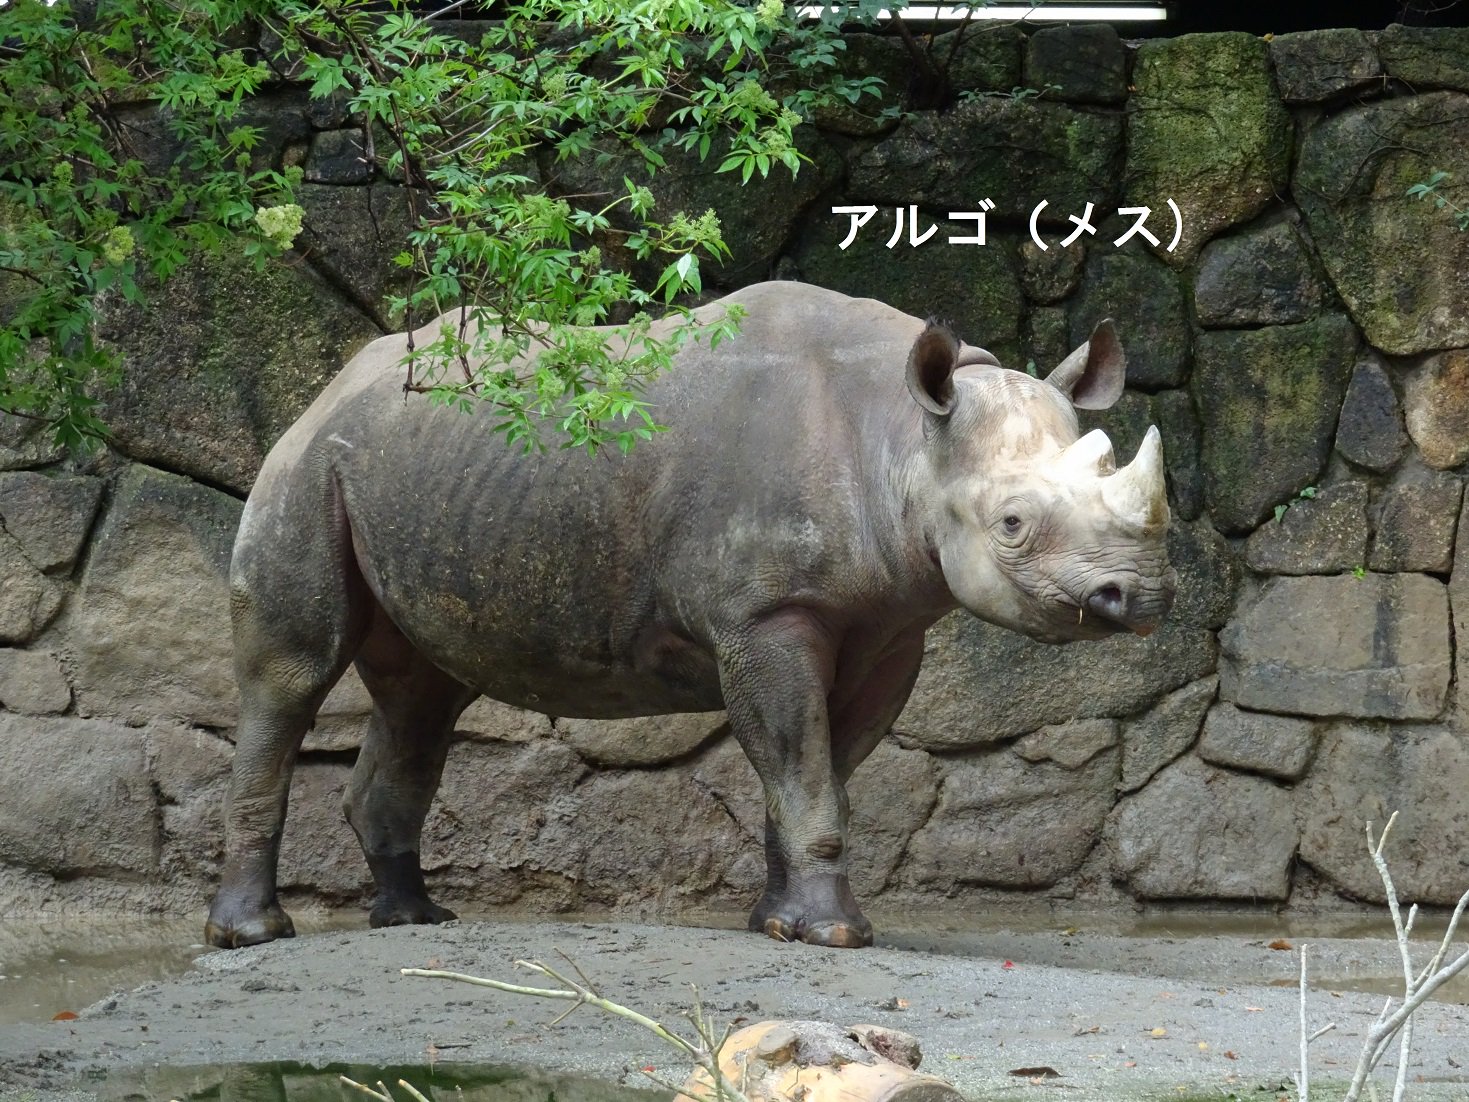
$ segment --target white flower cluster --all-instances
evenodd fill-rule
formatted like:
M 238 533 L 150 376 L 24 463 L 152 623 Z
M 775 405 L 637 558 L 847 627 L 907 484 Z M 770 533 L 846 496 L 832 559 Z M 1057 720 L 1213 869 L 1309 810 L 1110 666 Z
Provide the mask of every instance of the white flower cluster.
M 303 209 L 296 204 L 285 204 L 276 206 L 256 209 L 254 220 L 262 232 L 281 249 L 289 248 L 302 229 Z

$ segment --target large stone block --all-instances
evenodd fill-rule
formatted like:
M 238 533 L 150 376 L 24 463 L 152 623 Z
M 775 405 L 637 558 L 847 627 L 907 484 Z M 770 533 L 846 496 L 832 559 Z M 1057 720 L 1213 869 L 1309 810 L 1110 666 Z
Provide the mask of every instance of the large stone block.
M 727 732 L 723 712 L 663 715 L 621 720 L 561 719 L 555 723 L 556 734 L 571 745 L 584 760 L 602 766 L 621 767 L 663 764 L 685 757 L 701 746 Z
M 1287 781 L 1299 781 L 1309 766 L 1316 742 L 1316 723 L 1306 719 L 1247 711 L 1221 701 L 1211 709 L 1204 723 L 1198 747 L 1198 756 L 1205 761 L 1221 766 L 1261 773 Z
M 938 765 L 930 754 L 901 748 L 896 741 L 884 739 L 856 772 L 847 785 L 851 809 L 849 828 L 850 850 L 849 866 L 853 889 L 860 900 L 877 896 L 898 872 L 913 833 L 927 822 L 938 801 Z
M 1194 288 L 1196 318 L 1201 326 L 1223 328 L 1303 322 L 1318 313 L 1326 298 L 1297 228 L 1290 221 L 1278 221 L 1210 241 L 1201 252 Z
M 1271 82 L 1266 43 L 1253 35 L 1241 34 L 1195 34 L 1145 41 L 1137 50 L 1132 81 L 1136 90 L 1129 103 L 1125 198 L 1128 204 L 1166 213 L 1166 200 L 1173 199 L 1182 211 L 1183 233 L 1175 253 L 1159 253 L 1176 266 L 1191 261 L 1205 242 L 1225 228 L 1250 220 L 1285 190 L 1290 154 L 1290 120 Z M 1166 242 L 1172 235 L 1156 234 Z
M 1243 534 L 1269 515 L 1275 505 L 1288 503 L 1305 487 L 1318 481 L 1330 452 L 1333 433 L 1358 344 L 1358 334 L 1346 316 L 1330 313 L 1307 323 L 1248 331 L 1212 331 L 1201 334 L 1196 342 L 1193 390 L 1202 418 L 1202 451 L 1206 496 L 1215 525 L 1228 534 Z
M 462 742 L 452 746 L 439 792 L 424 826 L 421 858 L 432 888 L 484 905 L 506 904 L 526 897 L 540 905 L 565 908 L 574 905 L 584 845 L 567 848 L 572 834 L 567 824 L 575 820 L 581 805 L 576 789 L 591 773 L 570 747 L 552 738 L 520 744 Z
M 967 27 L 936 36 L 933 42 L 932 56 L 941 65 L 946 67 L 951 90 L 961 95 L 967 92 L 994 92 L 1009 93 L 1022 82 L 1022 58 L 1026 43 L 1026 35 L 1018 25 L 1002 23 Z
M 965 884 L 1021 889 L 1047 888 L 1078 868 L 1096 843 L 1114 799 L 1120 756 L 1115 746 L 1115 725 L 1110 726 L 1113 744 L 1070 766 L 1054 760 L 1030 760 L 1006 748 L 943 761 L 939 803 L 929 821 L 911 840 L 903 871 L 905 880 L 921 888 L 946 890 Z M 1032 745 L 1032 758 L 1041 748 Z
M 1194 682 L 1166 696 L 1153 708 L 1142 716 L 1125 722 L 1122 729 L 1122 770 L 1118 788 L 1124 792 L 1134 791 L 1146 784 L 1158 771 L 1178 758 L 1195 743 L 1206 715 L 1218 692 L 1218 677 L 1211 676 Z
M 1452 217 L 1432 203 L 1407 198 L 1407 189 L 1441 169 L 1454 181 L 1469 179 L 1469 96 L 1442 92 L 1371 102 L 1344 109 L 1307 130 L 1300 145 L 1292 189 L 1330 279 L 1370 343 L 1385 352 L 1399 356 L 1469 345 L 1469 288 L 1460 275 L 1469 268 L 1469 234 L 1460 232 Z
M 0 528 L 0 644 L 18 644 L 30 641 L 49 625 L 60 609 L 63 598 L 62 589 L 57 583 L 43 575 L 28 559 L 20 543 Z
M 57 876 L 139 876 L 151 874 L 158 866 L 159 814 L 146 767 L 143 732 L 99 722 L 69 718 L 24 717 L 0 713 L 0 757 L 6 764 L 0 772 L 0 861 Z
M 1337 429 L 1336 448 L 1343 456 L 1354 464 L 1379 472 L 1389 469 L 1401 458 L 1408 442 L 1404 427 L 1403 413 L 1392 383 L 1378 356 L 1371 353 L 1356 364 L 1345 396 Z
M 1390 76 L 1407 84 L 1416 90 L 1443 88 L 1469 92 L 1469 28 L 1433 27 L 1416 27 L 1393 23 L 1377 37 L 1377 47 L 1382 66 Z
M 1092 253 L 1078 293 L 1069 304 L 1072 348 L 1086 341 L 1095 325 L 1104 318 L 1113 318 L 1127 356 L 1128 383 L 1150 389 L 1179 386 L 1185 381 L 1189 359 L 1190 331 L 1183 284 L 1179 277 L 1164 264 L 1144 252 L 1104 251 Z
M 339 762 L 304 759 L 298 762 L 292 777 L 289 812 L 282 838 L 278 878 L 281 889 L 303 891 L 345 902 L 366 901 L 373 881 L 356 838 L 342 812 L 342 800 L 352 768 Z
M 1464 489 L 1463 481 L 1453 474 L 1423 469 L 1416 465 L 1406 465 L 1383 491 L 1378 501 L 1374 540 L 1368 563 L 1373 570 L 1388 572 L 1417 571 L 1445 574 L 1452 568 L 1455 536 Z
M 18 650 L 6 648 L 0 650 L 0 706 L 22 714 L 45 715 L 65 712 L 71 704 L 71 690 L 65 675 L 53 654 L 40 650 Z
M 1042 100 L 984 97 L 960 104 L 943 113 L 915 112 L 891 135 L 857 157 L 852 164 L 848 192 L 866 203 L 903 207 L 915 203 L 935 211 L 979 211 L 983 198 L 994 202 L 993 218 L 1027 218 L 1041 199 L 1049 203 L 1041 215 L 1041 225 L 1071 228 L 1067 215 L 1081 216 L 1090 202 L 1103 212 L 1117 207 L 1122 131 L 1121 116 L 1089 112 Z M 1051 233 L 1053 248 L 1060 239 Z
M 1127 96 L 1126 50 L 1115 29 L 1103 23 L 1056 27 L 1042 27 L 1028 38 L 1025 64 L 1025 84 L 1042 91 L 1058 85 L 1053 94 L 1062 101 L 1101 104 L 1121 103 Z
M 207 898 L 208 884 L 216 880 L 223 857 L 224 823 L 233 747 L 224 737 L 196 728 L 159 724 L 145 728 L 150 774 L 161 804 L 163 836 L 159 867 L 160 876 L 171 885 L 184 881 L 198 883 L 198 901 Z M 359 851 L 346 850 L 340 859 L 360 861 Z
M 1042 250 L 1029 238 L 1020 243 L 1019 252 L 1021 282 L 1026 295 L 1035 303 L 1052 304 L 1060 302 L 1072 293 L 1080 281 L 1086 256 L 1086 250 L 1080 241 L 1064 246 L 1053 244 Z
M 848 233 L 850 217 L 820 214 L 805 232 L 793 255 L 802 279 L 852 295 L 875 298 L 918 317 L 940 317 L 949 323 L 962 340 L 987 348 L 1008 366 L 1024 367 L 1020 332 L 1023 304 L 1013 238 L 991 234 L 985 246 L 947 245 L 947 236 L 974 236 L 974 224 L 936 221 L 919 214 L 923 229 L 936 224 L 939 230 L 924 246 L 910 247 L 905 236 L 892 250 L 885 247 L 895 227 L 893 210 L 881 210 L 861 230 L 846 251 L 837 247 Z
M 540 738 L 550 738 L 553 734 L 552 720 L 545 715 L 520 709 L 482 696 L 466 708 L 456 724 L 456 734 L 481 741 L 527 742 Z
M 392 258 L 403 251 L 410 223 L 406 190 L 384 184 L 365 188 L 305 184 L 299 189 L 299 199 L 304 211 L 304 234 L 296 243 L 298 250 L 359 308 L 384 330 L 402 329 L 403 319 L 388 312 L 385 298 L 391 293 L 403 293 L 409 281 L 407 271 L 392 263 Z
M 330 185 L 361 184 L 371 180 L 376 168 L 367 153 L 364 131 L 359 128 L 324 130 L 312 136 L 309 154 L 304 165 L 304 177 L 307 182 Z
M 1368 488 L 1365 482 L 1352 480 L 1319 489 L 1313 498 L 1295 500 L 1278 517 L 1266 522 L 1250 536 L 1245 545 L 1245 562 L 1252 569 L 1260 573 L 1293 575 L 1338 573 L 1361 567 L 1367 558 L 1367 520 Z
M 1469 886 L 1469 863 L 1465 860 L 1464 838 L 1469 835 L 1469 807 L 1462 795 L 1469 787 L 1469 746 L 1462 733 L 1435 727 L 1340 724 L 1325 731 L 1316 763 L 1296 794 L 1301 828 L 1300 857 L 1346 895 L 1377 902 L 1385 901 L 1383 887 L 1366 848 L 1365 825 L 1372 822 L 1378 834 L 1394 810 L 1400 814 L 1384 852 L 1401 902 L 1452 906 Z
M 1263 779 L 1219 770 L 1190 755 L 1168 767 L 1140 792 L 1121 801 L 1106 824 L 1106 841 L 1114 875 L 1139 897 L 1150 899 L 1198 899 L 1285 900 L 1290 892 L 1290 866 L 1299 840 L 1290 793 Z
M 195 261 L 162 287 L 153 289 L 148 307 L 133 307 L 110 299 L 100 312 L 98 335 L 123 357 L 122 383 L 105 393 L 101 415 L 111 431 L 115 447 L 125 454 L 241 493 L 248 492 L 266 452 L 358 348 L 381 333 L 371 321 L 305 266 L 272 265 L 257 273 L 242 258 L 224 257 Z
M 635 902 L 688 904 L 717 891 L 745 853 L 761 849 L 755 840 L 745 836 L 726 807 L 693 782 L 689 765 L 660 771 L 638 770 L 596 772 L 576 789 L 574 812 L 550 817 L 539 840 L 542 847 L 553 848 L 571 863 L 581 905 L 624 905 Z
M 102 479 L 84 476 L 56 476 L 34 472 L 17 472 L 0 475 L 0 527 L 16 540 L 31 563 L 44 573 L 68 573 L 74 564 L 96 514 L 102 491 Z
M 434 885 L 444 887 L 450 895 L 483 904 L 525 900 L 556 907 L 670 903 L 720 892 L 757 846 L 713 791 L 695 781 L 696 762 L 661 770 L 588 771 L 569 747 L 556 741 L 544 740 L 526 744 L 458 744 L 451 754 L 442 791 L 425 828 L 423 861 Z
M 1204 479 L 1200 460 L 1202 444 L 1200 423 L 1191 397 L 1186 389 L 1162 391 L 1152 396 L 1153 412 L 1163 441 L 1167 483 L 1174 516 L 1191 522 L 1201 515 L 1204 505 Z
M 1466 495 L 1458 523 L 1458 537 L 1454 564 L 1449 583 L 1449 594 L 1452 610 L 1452 628 L 1456 642 L 1456 683 L 1458 687 L 1456 706 L 1456 715 L 1462 727 L 1469 731 L 1469 495 Z
M 63 458 L 64 450 L 55 444 L 54 437 L 41 422 L 0 411 L 0 471 L 19 470 L 44 466 Z
M 114 717 L 145 723 L 164 717 L 213 726 L 233 726 L 238 711 L 233 676 L 227 569 L 242 506 L 236 499 L 179 476 L 135 464 L 122 472 L 68 617 L 65 647 L 74 673 L 78 711 L 85 715 Z
M 1444 584 L 1428 576 L 1413 574 L 1368 574 L 1272 579 L 1250 600 L 1244 601 L 1220 636 L 1220 698 L 1246 708 L 1300 715 L 1423 719 L 1438 716 L 1446 703 L 1451 671 L 1448 599 Z
M 1459 349 L 1428 357 L 1408 375 L 1405 385 L 1405 403 L 1407 429 L 1427 465 L 1439 469 L 1453 468 L 1469 460 L 1469 349 Z
M 1367 86 L 1382 78 L 1377 55 L 1363 30 L 1352 28 L 1334 28 L 1277 35 L 1270 42 L 1270 55 L 1281 96 L 1286 103 L 1310 103 L 1321 102 Z

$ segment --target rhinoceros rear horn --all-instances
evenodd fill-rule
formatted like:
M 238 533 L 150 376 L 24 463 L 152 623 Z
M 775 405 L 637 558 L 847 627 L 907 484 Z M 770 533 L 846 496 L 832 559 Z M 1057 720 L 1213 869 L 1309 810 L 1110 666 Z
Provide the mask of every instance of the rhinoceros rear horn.
M 1069 354 L 1047 377 L 1047 381 L 1065 393 L 1077 408 L 1097 410 L 1111 407 L 1123 393 L 1126 367 L 1125 357 L 1111 320 L 1105 318 L 1094 329 L 1088 341 Z
M 938 417 L 947 417 L 953 406 L 954 391 L 952 376 L 957 363 L 960 346 L 959 342 L 948 328 L 930 320 L 910 350 L 906 370 L 907 386 L 912 397 L 923 409 Z
M 1109 510 L 1130 527 L 1152 530 L 1166 525 L 1169 520 L 1161 439 L 1158 429 L 1150 425 L 1136 456 L 1130 464 L 1103 480 L 1101 484 L 1103 500 Z

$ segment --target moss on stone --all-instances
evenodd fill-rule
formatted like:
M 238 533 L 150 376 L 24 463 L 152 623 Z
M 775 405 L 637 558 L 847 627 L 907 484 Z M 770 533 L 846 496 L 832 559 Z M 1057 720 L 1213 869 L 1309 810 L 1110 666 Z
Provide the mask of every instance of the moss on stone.
M 1228 534 L 1243 534 L 1264 519 L 1276 504 L 1285 503 L 1319 478 L 1327 458 L 1360 337 L 1347 317 L 1329 313 L 1306 323 L 1247 331 L 1205 331 L 1197 340 L 1193 387 L 1202 422 L 1206 497 L 1216 526 Z
M 123 354 L 124 370 L 120 385 L 104 394 L 103 418 L 124 453 L 241 492 L 247 491 L 267 450 L 360 346 L 381 333 L 376 326 L 307 268 L 271 265 L 258 272 L 241 257 L 226 255 L 197 260 L 161 288 L 153 288 L 147 307 L 133 307 L 111 300 L 100 314 L 99 335 Z
M 1459 230 L 1449 210 L 1406 196 L 1407 189 L 1440 169 L 1451 174 L 1439 187 L 1462 207 L 1469 202 L 1469 95 L 1442 92 L 1370 103 L 1346 109 L 1313 128 L 1303 140 L 1295 173 L 1294 191 L 1323 264 L 1351 314 L 1371 343 L 1389 354 L 1405 355 L 1469 345 L 1469 288 L 1462 273 L 1469 270 L 1469 235 Z
M 1245 33 L 1189 34 L 1175 39 L 1147 41 L 1138 48 L 1133 79 L 1136 90 L 1128 117 L 1128 151 L 1125 194 L 1129 203 L 1162 211 L 1171 197 L 1183 211 L 1183 234 L 1175 252 L 1163 256 L 1175 265 L 1189 262 L 1207 239 L 1225 227 L 1248 220 L 1265 208 L 1285 186 L 1290 156 L 1290 119 L 1276 92 L 1269 69 L 1267 45 L 1261 40 Z

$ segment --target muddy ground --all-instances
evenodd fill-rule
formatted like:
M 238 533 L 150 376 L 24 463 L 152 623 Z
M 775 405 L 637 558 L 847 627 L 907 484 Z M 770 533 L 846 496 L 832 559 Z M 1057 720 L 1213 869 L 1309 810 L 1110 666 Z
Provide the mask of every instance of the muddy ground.
M 400 976 L 403 966 L 434 967 L 532 983 L 511 964 L 516 958 L 573 959 L 606 996 L 672 1024 L 689 1005 L 695 982 L 712 1017 L 723 1022 L 810 1017 L 845 1024 L 876 1022 L 913 1033 L 922 1041 L 926 1069 L 949 1078 L 971 1099 L 1055 1096 L 1069 1100 L 1202 1097 L 1273 1098 L 1298 1065 L 1298 947 L 1272 949 L 1261 935 L 1171 937 L 1166 928 L 1141 936 L 1086 928 L 966 933 L 938 930 L 890 934 L 882 947 L 853 952 L 783 944 L 738 931 L 638 924 L 464 922 L 437 928 L 329 931 L 244 950 L 203 954 L 187 974 L 108 997 L 69 1021 L 0 1025 L 0 1098 L 47 1097 L 77 1088 L 102 1098 L 174 1096 L 179 1069 L 280 1061 L 388 1066 L 439 1063 L 522 1066 L 588 1076 L 604 1083 L 646 1084 L 637 1069 L 648 1065 L 681 1078 L 672 1054 L 637 1026 L 584 1007 L 560 1024 L 549 1024 L 563 1006 L 448 982 Z M 1399 970 L 1395 946 L 1379 937 L 1311 939 L 1310 1028 L 1332 1021 L 1338 1026 L 1311 1046 L 1315 1098 L 1338 1097 L 1383 997 L 1372 992 Z M 1416 1022 L 1414 1098 L 1469 1100 L 1469 1005 L 1429 1003 Z M 1054 1068 L 1059 1078 L 1013 1074 L 1018 1068 Z M 1466 1001 L 1462 979 L 1451 997 Z

